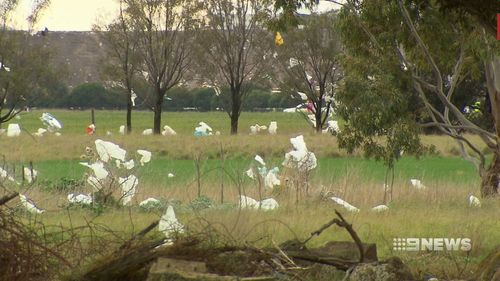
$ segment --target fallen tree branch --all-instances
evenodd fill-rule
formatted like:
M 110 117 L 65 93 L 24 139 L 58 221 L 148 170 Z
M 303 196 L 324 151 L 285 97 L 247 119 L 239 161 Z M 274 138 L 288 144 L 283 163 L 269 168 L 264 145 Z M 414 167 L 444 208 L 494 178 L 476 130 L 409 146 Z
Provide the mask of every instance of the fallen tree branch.
M 364 251 L 363 246 L 361 240 L 357 234 L 352 227 L 336 209 L 335 212 L 338 217 L 331 220 L 331 221 L 324 225 L 319 229 L 311 233 L 309 238 L 308 238 L 303 242 L 301 243 L 304 245 L 315 236 L 319 236 L 322 232 L 331 226 L 335 224 L 346 229 L 358 247 L 360 256 L 359 263 L 362 263 L 364 260 Z
M 0 206 L 4 205 L 5 204 L 19 195 L 19 193 L 18 192 L 14 192 L 14 193 L 4 196 L 1 198 L 0 199 Z
M 335 211 L 336 215 L 340 218 L 341 222 L 336 222 L 337 226 L 343 227 L 347 230 L 358 247 L 360 255 L 359 263 L 362 263 L 364 260 L 364 249 L 361 240 L 357 234 L 352 227 L 352 225 L 347 222 L 340 213 L 336 210 Z
M 130 247 L 133 241 L 134 241 L 143 237 L 157 226 L 158 226 L 159 222 L 159 220 L 157 220 L 152 223 L 135 235 L 130 239 L 124 243 L 119 248 L 119 250 L 122 250 Z

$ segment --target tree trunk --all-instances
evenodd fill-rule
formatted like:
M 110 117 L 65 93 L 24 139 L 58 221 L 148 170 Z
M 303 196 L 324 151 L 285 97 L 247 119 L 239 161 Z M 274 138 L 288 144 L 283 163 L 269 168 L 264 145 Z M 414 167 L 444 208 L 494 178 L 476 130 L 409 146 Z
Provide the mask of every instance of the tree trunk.
M 500 56 L 497 56 L 485 63 L 486 81 L 490 101 L 497 139 L 497 147 L 491 164 L 487 171 L 482 175 L 481 192 L 482 197 L 487 197 L 499 194 L 498 186 L 500 171 L 500 148 L 498 144 L 498 140 L 500 140 Z
M 132 112 L 131 92 L 130 90 L 127 95 L 128 99 L 127 100 L 127 106 L 126 123 L 126 130 L 127 134 L 130 134 L 132 130 L 132 124 L 131 120 Z
M 323 98 L 325 93 L 325 89 L 324 84 L 321 84 L 320 87 L 320 91 L 318 100 L 315 105 L 316 105 L 315 120 L 316 118 L 316 133 L 321 134 L 322 132 L 322 125 L 323 127 L 322 118 Z
M 154 124 L 153 133 L 157 135 L 159 135 L 161 132 L 161 117 L 162 111 L 163 95 L 161 94 L 157 94 L 157 98 L 156 103 L 154 109 Z
M 481 197 L 488 197 L 496 195 L 499 191 L 498 188 L 500 172 L 500 158 L 498 154 L 495 154 L 493 158 L 490 166 L 486 172 L 482 175 L 481 184 Z
M 132 114 L 132 107 L 131 105 L 127 105 L 127 109 L 126 124 L 127 134 L 130 134 L 132 130 L 131 116 Z
M 231 135 L 236 135 L 238 130 L 238 126 L 239 116 L 238 114 L 234 114 L 234 111 L 231 116 Z
M 322 99 L 320 98 L 316 104 L 315 121 L 316 128 L 316 133 L 321 134 L 322 132 L 322 105 Z M 319 96 L 322 97 L 322 95 Z
M 321 111 L 319 111 L 317 110 L 315 114 L 315 127 L 316 125 L 315 129 L 316 133 L 321 134 L 322 132 L 322 116 Z
M 238 131 L 238 125 L 240 112 L 241 104 L 241 97 L 239 91 L 233 90 L 232 91 L 232 106 L 230 118 L 231 118 L 231 135 L 236 135 Z

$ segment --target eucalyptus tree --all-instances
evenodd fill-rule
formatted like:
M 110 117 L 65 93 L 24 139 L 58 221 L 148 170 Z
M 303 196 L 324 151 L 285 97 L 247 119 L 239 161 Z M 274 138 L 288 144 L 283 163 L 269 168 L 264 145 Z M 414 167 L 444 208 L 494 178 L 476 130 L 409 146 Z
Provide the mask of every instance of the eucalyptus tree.
M 379 9 L 379 1 L 365 1 L 362 8 L 352 3 L 346 16 L 346 23 L 343 34 L 348 38 L 355 33 L 349 25 L 358 22 L 358 26 L 363 25 L 366 30 L 358 29 L 374 48 L 369 56 L 377 62 L 393 60 L 392 66 L 400 65 L 398 73 L 405 76 L 412 90 L 402 94 L 413 93 L 421 104 L 423 112 L 431 121 L 417 124 L 423 127 L 434 127 L 455 140 L 464 158 L 474 163 L 482 179 L 481 188 L 481 196 L 490 196 L 498 193 L 500 164 L 498 140 L 500 135 L 499 126 L 500 118 L 496 116 L 500 108 L 494 90 L 488 88 L 495 128 L 493 132 L 474 124 L 453 100 L 465 77 L 478 73 L 481 68 L 485 68 L 487 86 L 490 85 L 488 68 L 499 45 L 493 38 L 484 37 L 484 30 L 470 15 L 465 21 L 461 15 L 450 13 L 444 14 L 439 11 L 439 6 L 431 2 L 420 4 L 398 1 Z M 482 148 L 472 141 L 471 135 L 477 135 L 486 148 Z M 488 164 L 484 152 L 491 152 L 493 156 L 492 162 Z M 353 51 L 353 57 L 361 58 Z M 352 40 L 353 46 L 359 46 L 359 41 L 355 44 Z M 399 97 L 405 99 L 409 95 L 403 95 Z M 432 98 L 438 105 L 431 102 Z M 405 122 L 408 126 L 412 122 Z
M 131 26 L 137 36 L 138 44 L 136 51 L 138 56 L 143 62 L 142 72 L 150 87 L 153 97 L 153 106 L 154 115 L 153 130 L 155 134 L 160 134 L 162 108 L 167 92 L 181 82 L 191 63 L 194 40 L 199 21 L 198 12 L 198 2 L 187 0 L 123 0 L 127 7 L 125 11 L 126 16 L 131 19 Z
M 275 70 L 276 78 L 280 83 L 280 88 L 286 92 L 298 92 L 302 100 L 307 101 L 312 105 L 313 118 L 307 118 L 318 133 L 325 129 L 328 116 L 332 114 L 335 93 L 342 75 L 339 59 L 342 53 L 342 46 L 338 32 L 335 27 L 336 15 L 328 12 L 329 14 L 311 15 L 304 19 L 300 20 L 300 28 L 289 29 L 284 35 L 286 39 L 286 43 L 276 48 L 280 67 Z
M 271 58 L 269 51 L 271 39 L 265 39 L 270 36 L 264 27 L 266 17 L 271 1 L 265 0 L 208 0 L 204 2 L 205 23 L 204 30 L 199 41 L 200 53 L 199 68 L 202 72 L 205 80 L 215 87 L 227 89 L 228 99 L 228 105 L 225 109 L 230 118 L 231 128 L 231 134 L 236 134 L 238 130 L 238 122 L 242 109 L 242 105 L 249 91 L 252 84 L 258 84 L 264 81 L 266 65 Z M 224 95 L 226 91 L 217 91 Z
M 44 46 L 43 42 L 44 40 L 43 36 L 32 35 L 36 23 L 41 13 L 49 4 L 49 0 L 41 1 L 31 1 L 31 12 L 27 19 L 28 31 L 16 30 L 13 19 L 14 13 L 18 7 L 20 1 L 12 0 L 0 1 L 0 125 L 11 120 L 35 99 L 37 96 L 33 94 L 39 86 L 40 82 L 48 72 L 48 51 Z
M 479 20 L 481 13 L 461 13 L 443 12 L 445 1 L 412 1 L 348 0 L 342 3 L 342 35 L 346 50 L 343 66 L 345 71 L 344 90 L 340 96 L 341 111 L 347 123 L 340 137 L 340 145 L 350 150 L 360 147 L 369 155 L 382 158 L 391 163 L 400 156 L 402 151 L 421 153 L 423 148 L 418 134 L 421 127 L 434 127 L 455 140 L 464 158 L 474 163 L 482 179 L 481 188 L 482 197 L 498 194 L 500 163 L 500 148 L 498 142 L 500 135 L 500 99 L 499 88 L 500 66 L 498 62 L 499 45 L 487 24 L 492 20 Z M 474 124 L 454 101 L 457 91 L 466 77 L 480 73 L 484 67 L 485 79 L 496 130 L 492 131 Z M 473 134 L 483 142 L 484 149 L 470 139 Z M 492 152 L 493 158 L 489 164 L 484 152 Z M 465 5 L 464 11 L 470 11 L 470 7 Z

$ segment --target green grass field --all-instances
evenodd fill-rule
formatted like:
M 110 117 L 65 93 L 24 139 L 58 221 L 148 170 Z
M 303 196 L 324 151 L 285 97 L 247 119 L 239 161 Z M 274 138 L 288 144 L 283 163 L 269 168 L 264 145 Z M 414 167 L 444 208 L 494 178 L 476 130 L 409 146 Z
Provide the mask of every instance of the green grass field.
M 181 206 L 176 211 L 180 221 L 195 231 L 201 227 L 197 222 L 202 218 L 238 242 L 253 241 L 264 245 L 272 240 L 280 242 L 297 237 L 303 239 L 333 217 L 335 207 L 345 214 L 364 242 L 376 243 L 380 258 L 398 255 L 408 262 L 416 275 L 422 277 L 429 273 L 448 279 L 471 277 L 478 262 L 500 243 L 500 223 L 498 219 L 499 199 L 482 200 L 482 208 L 470 208 L 467 203 L 468 193 L 479 194 L 480 179 L 472 164 L 458 157 L 454 144 L 449 138 L 438 136 L 423 136 L 425 142 L 435 144 L 439 153 L 418 159 L 407 155 L 396 164 L 393 197 L 387 213 L 372 213 L 369 208 L 382 203 L 384 197 L 383 186 L 386 169 L 381 163 L 362 158 L 359 153 L 348 155 L 338 148 L 335 137 L 327 135 L 315 135 L 300 115 L 279 113 L 242 113 L 239 136 L 228 136 L 229 120 L 225 113 L 188 113 L 166 112 L 162 121 L 178 132 L 177 136 L 141 136 L 142 129 L 151 128 L 152 112 L 134 112 L 133 125 L 136 131 L 130 136 L 120 136 L 117 129 L 123 122 L 125 113 L 116 111 L 96 111 L 97 135 L 85 136 L 84 129 L 90 122 L 90 111 L 50 111 L 64 125 L 61 137 L 50 135 L 39 138 L 24 134 L 18 138 L 0 137 L 0 154 L 4 156 L 7 167 L 20 167 L 32 161 L 35 169 L 39 171 L 37 183 L 24 192 L 48 212 L 36 218 L 49 225 L 83 225 L 90 220 L 104 224 L 111 229 L 130 234 L 158 218 L 161 212 L 143 212 L 136 206 L 137 202 L 149 197 L 180 200 Z M 86 146 L 92 147 L 96 138 L 113 141 L 128 151 L 128 157 L 135 157 L 135 149 L 146 149 L 153 152 L 152 162 L 133 171 L 139 178 L 138 193 L 131 208 L 107 208 L 101 215 L 86 209 L 65 209 L 67 192 L 74 191 L 87 193 L 92 190 L 86 185 L 62 191 L 46 191 L 44 185 L 58 184 L 63 179 L 83 180 L 88 169 L 78 164 Z M 185 206 L 197 197 L 198 188 L 194 158 L 201 155 L 201 193 L 219 203 L 221 186 L 224 185 L 224 202 L 236 203 L 241 191 L 256 199 L 259 195 L 257 183 L 244 176 L 244 171 L 249 168 L 256 153 L 263 156 L 269 166 L 280 166 L 282 186 L 272 191 L 264 191 L 263 197 L 273 196 L 281 203 L 277 211 L 265 212 L 218 208 L 195 212 L 189 211 Z M 297 205 L 292 179 L 297 175 L 281 166 L 285 153 L 291 149 L 289 138 L 303 133 L 309 150 L 315 152 L 318 159 L 318 167 L 313 171 L 309 180 L 309 195 L 302 194 Z M 472 239 L 473 247 L 472 252 L 423 252 L 409 253 L 393 251 L 391 242 L 393 237 L 467 237 Z M 270 121 L 278 121 L 278 136 L 265 135 L 249 136 L 249 126 L 256 123 L 268 125 Z M 43 111 L 39 110 L 22 115 L 21 120 L 14 120 L 30 133 L 42 126 L 38 119 Z M 310 246 L 317 246 L 331 240 L 349 240 L 344 230 L 332 228 L 310 242 Z M 362 210 L 359 214 L 349 213 L 320 195 L 326 193 L 341 197 Z M 192 132 L 199 121 L 204 121 L 223 135 L 200 138 L 193 137 Z M 421 191 L 412 189 L 409 178 L 420 178 L 428 188 Z M 226 174 L 221 172 L 221 147 L 224 152 Z M 167 173 L 175 173 L 175 178 L 168 178 Z M 108 130 L 112 132 L 113 136 L 105 136 Z
M 163 112 L 162 117 L 163 125 L 169 125 L 180 134 L 184 135 L 193 133 L 194 129 L 201 120 L 207 123 L 215 130 L 219 130 L 222 134 L 228 134 L 230 130 L 228 114 L 224 112 Z M 303 122 L 303 117 L 297 114 L 284 114 L 280 112 L 260 113 L 243 112 L 240 121 L 239 125 L 243 132 L 249 133 L 249 126 L 257 123 L 261 125 L 268 125 L 270 121 L 278 121 L 279 131 L 285 133 L 293 133 L 306 131 L 310 130 L 306 122 Z M 71 111 L 61 110 L 48 110 L 53 116 L 60 120 L 64 127 L 63 132 L 67 134 L 80 134 L 85 132 L 85 128 L 91 123 L 91 110 L 82 111 L 78 110 Z M 121 111 L 109 111 L 95 110 L 95 116 L 96 126 L 99 133 L 104 134 L 107 130 L 117 134 L 120 125 L 125 125 L 125 113 Z M 42 126 L 39 118 L 45 110 L 34 110 L 28 113 L 23 113 L 20 120 L 13 120 L 12 122 L 19 123 L 22 127 L 31 132 Z M 133 111 L 133 128 L 139 133 L 145 129 L 152 128 L 153 120 L 153 113 L 149 111 Z

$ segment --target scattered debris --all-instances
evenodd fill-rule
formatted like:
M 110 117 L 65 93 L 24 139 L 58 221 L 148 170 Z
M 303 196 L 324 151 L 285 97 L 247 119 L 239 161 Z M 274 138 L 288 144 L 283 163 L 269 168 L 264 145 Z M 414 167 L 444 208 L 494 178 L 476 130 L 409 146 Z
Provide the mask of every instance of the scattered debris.
M 379 205 L 374 207 L 370 210 L 377 212 L 383 212 L 389 210 L 389 207 L 385 205 Z
M 153 135 L 153 129 L 145 129 L 142 133 L 142 135 Z
M 19 194 L 20 200 L 23 206 L 31 213 L 37 214 L 41 214 L 45 212 L 45 210 L 39 208 L 29 199 L 24 195 L 23 194 Z
M 250 127 L 250 134 L 253 135 L 260 133 L 262 131 L 263 131 L 267 130 L 267 126 L 263 125 L 256 124 L 251 126 Z
M 412 186 L 419 190 L 422 190 L 427 188 L 420 180 L 416 179 L 410 179 L 410 182 Z
M 285 154 L 285 159 L 282 165 L 289 168 L 293 168 L 303 172 L 305 171 L 309 171 L 317 167 L 317 161 L 316 157 L 314 153 L 308 151 L 302 135 L 300 135 L 294 138 L 289 138 L 294 150 L 291 151 Z
M 159 200 L 155 198 L 147 198 L 139 203 L 139 206 L 144 208 L 148 208 L 148 206 L 153 205 L 159 205 L 161 204 L 160 200 Z
M 129 204 L 136 193 L 136 188 L 138 184 L 138 178 L 134 175 L 130 175 L 126 177 L 121 177 L 117 180 L 120 185 L 122 190 L 122 203 L 124 206 Z
M 162 128 L 165 130 L 162 131 L 162 135 L 165 136 L 177 135 L 177 134 L 170 126 L 166 125 Z
M 24 172 L 23 170 L 24 175 L 24 179 L 29 183 L 31 183 L 35 181 L 37 177 L 38 173 L 36 170 L 28 167 L 24 167 Z
M 264 179 L 264 184 L 266 188 L 272 189 L 275 187 L 273 186 L 277 186 L 281 185 L 281 180 L 277 177 L 279 170 L 279 168 L 278 167 L 274 167 L 274 168 L 268 171 L 267 174 Z
M 122 124 L 119 128 L 119 132 L 121 135 L 125 135 L 125 126 L 123 125 Z
M 245 172 L 248 177 L 252 179 L 255 179 L 255 175 L 253 170 L 254 169 L 250 168 Z
M 263 211 L 273 210 L 279 207 L 279 205 L 277 201 L 273 198 L 269 198 L 262 200 L 260 203 L 260 209 L 265 210 Z
M 181 224 L 176 217 L 173 207 L 169 205 L 166 211 L 159 221 L 158 227 L 160 232 L 163 232 L 168 240 L 167 240 L 166 244 L 173 244 L 173 235 L 184 232 L 184 225 Z
M 125 161 L 126 151 L 120 147 L 120 146 L 108 141 L 105 141 L 98 139 L 95 142 L 96 149 L 99 156 L 99 157 L 102 161 L 107 163 L 111 158 L 117 159 L 121 161 Z
M 53 116 L 50 113 L 44 112 L 40 118 L 40 119 L 45 126 L 46 126 L 48 131 L 51 132 L 55 132 L 62 129 L 63 127 L 60 121 L 58 120 Z
M 360 211 L 357 207 L 355 207 L 342 199 L 337 197 L 330 197 L 330 199 L 334 201 L 336 203 L 342 206 L 347 210 L 351 212 L 356 212 L 356 213 Z
M 131 92 L 131 96 L 130 99 L 133 107 L 135 107 L 136 106 L 135 101 L 137 97 L 137 95 L 132 88 Z
M 256 155 L 254 158 L 254 160 L 255 160 L 260 164 L 263 166 L 266 166 L 266 164 L 263 159 L 260 155 Z
M 329 120 L 327 123 L 327 128 L 322 131 L 322 133 L 330 133 L 334 135 L 338 135 L 336 134 L 340 133 L 340 129 L 338 123 L 338 121 L 333 120 Z
M 273 135 L 277 133 L 278 125 L 277 127 L 277 122 L 275 121 L 271 121 L 269 126 L 268 128 L 269 134 L 273 134 Z
M 275 185 L 276 186 L 281 184 L 281 182 L 279 178 L 278 177 L 279 168 L 275 167 L 268 171 L 264 159 L 259 155 L 255 155 L 254 160 L 261 166 L 256 168 L 258 169 L 257 170 L 259 175 L 264 181 L 264 186 L 270 189 L 273 189 Z M 256 180 L 255 172 L 253 167 L 251 167 L 245 172 L 248 177 L 254 180 Z
M 204 122 L 199 122 L 199 126 L 195 128 L 194 136 L 205 136 L 212 135 L 212 128 L 209 126 Z
M 258 201 L 250 197 L 242 195 L 240 195 L 240 207 L 243 209 L 249 208 L 250 209 L 260 209 L 265 211 L 272 210 L 273 210 L 279 207 L 279 205 L 277 201 L 273 198 L 268 198 L 261 201 Z
M 140 156 L 141 155 L 140 163 L 142 167 L 145 163 L 146 163 L 150 162 L 152 154 L 150 151 L 144 150 L 137 150 L 137 152 Z
M 469 194 L 468 202 L 470 207 L 481 207 L 481 203 L 479 199 L 480 198 L 478 198 L 471 194 L 470 196 Z
M 67 197 L 68 201 L 73 204 L 90 205 L 92 204 L 93 200 L 91 196 L 89 195 L 82 194 L 78 194 L 70 193 Z
M 19 136 L 21 132 L 21 129 L 19 125 L 20 124 L 12 123 L 8 125 L 7 132 L 7 137 L 17 137 Z
M 116 159 L 115 161 L 117 168 L 119 168 L 123 167 L 128 170 L 130 170 L 134 168 L 135 167 L 135 163 L 133 159 L 129 160 L 130 161 L 121 162 L 120 160 Z
M 94 186 L 95 183 L 99 183 L 99 180 L 103 180 L 104 179 L 108 176 L 109 172 L 104 168 L 104 163 L 100 161 L 91 164 L 89 164 L 85 162 L 80 162 L 80 164 L 89 168 L 93 170 L 95 177 L 89 177 L 87 181 L 93 186 Z M 92 183 L 89 182 L 90 180 Z
M 36 131 L 38 132 L 33 133 L 34 136 L 41 137 L 47 132 L 47 130 L 43 128 L 40 128 Z
M 96 127 L 95 124 L 90 124 L 86 129 L 87 136 L 88 135 L 93 135 L 95 132 Z

